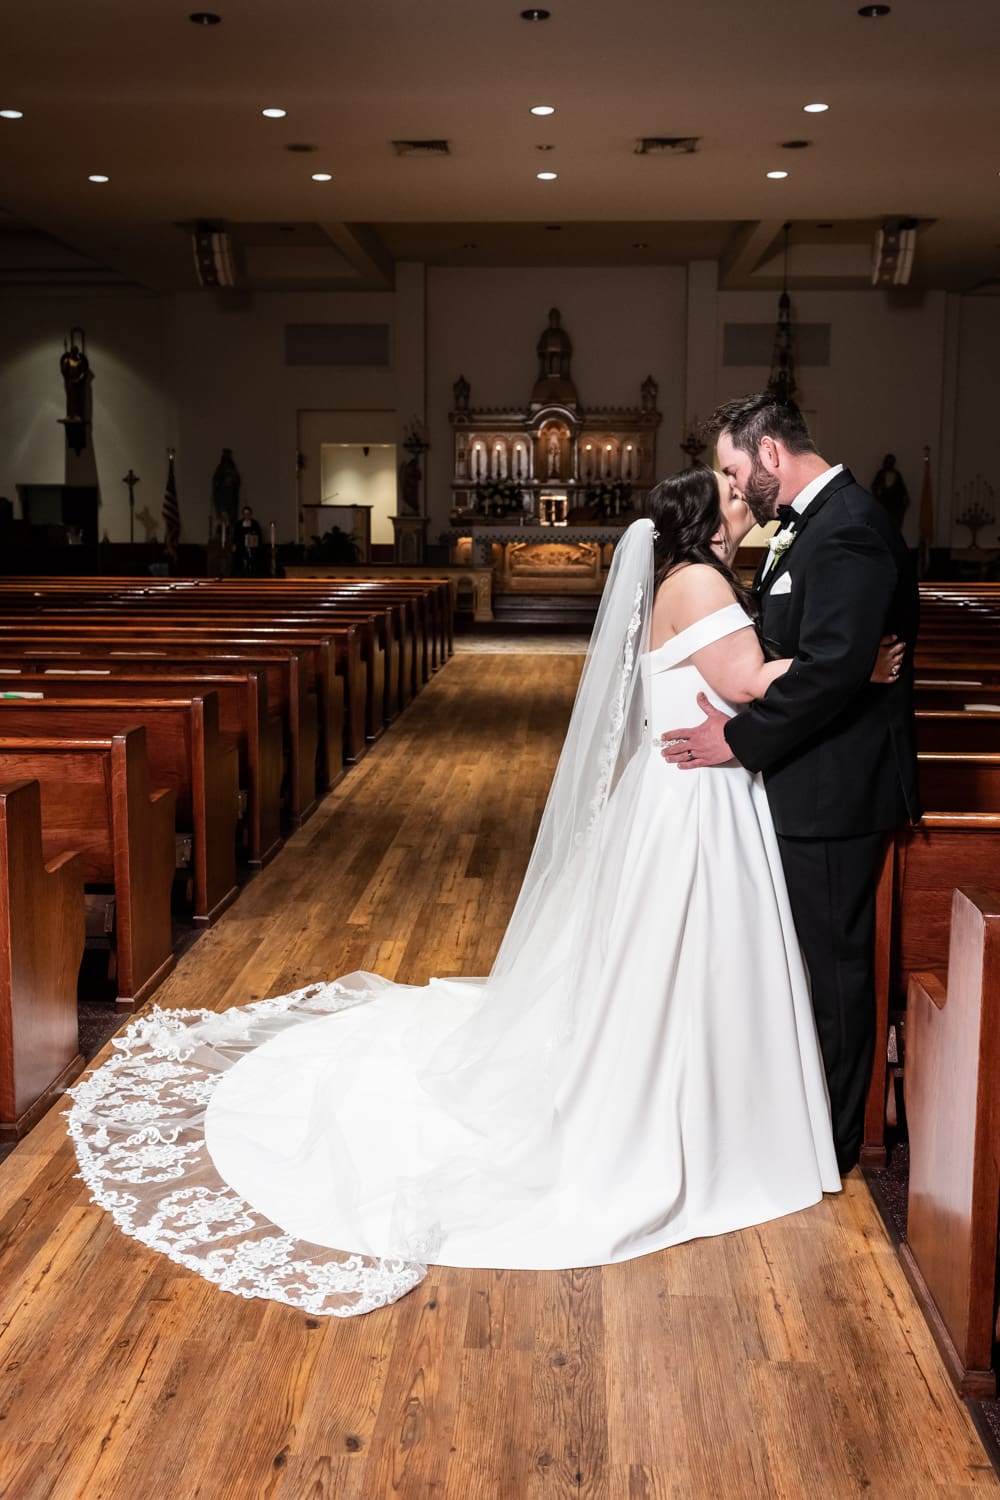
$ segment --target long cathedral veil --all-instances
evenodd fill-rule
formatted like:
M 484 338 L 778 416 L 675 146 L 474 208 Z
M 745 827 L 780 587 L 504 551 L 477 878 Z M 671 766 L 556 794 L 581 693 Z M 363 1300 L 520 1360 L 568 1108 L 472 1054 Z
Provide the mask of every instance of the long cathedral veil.
M 616 548 L 579 683 L 572 714 L 520 892 L 486 984 L 488 999 L 469 1027 L 459 1032 L 434 1063 L 441 1082 L 451 1069 L 464 1076 L 483 1063 L 489 1065 L 499 1046 L 511 1051 L 511 1038 L 521 1017 L 529 1018 L 536 1033 L 542 997 L 547 997 L 550 1046 L 557 1043 L 572 1031 L 574 998 L 580 993 L 578 977 L 598 915 L 593 908 L 596 883 L 601 870 L 601 824 L 611 796 L 643 742 L 645 723 L 640 664 L 648 649 L 653 587 L 653 525 L 647 518 L 631 524 Z
M 653 525 L 643 518 L 630 525 L 617 547 L 592 634 L 569 725 L 519 896 L 477 1009 L 435 1052 L 419 1076 L 420 1085 L 452 1116 L 468 1125 L 469 1151 L 415 1182 L 401 1183 L 394 1241 L 399 1253 L 428 1253 L 438 1221 L 460 1216 L 481 1226 L 489 1222 L 497 1200 L 509 1211 L 513 1203 L 544 1193 L 558 1166 L 553 1156 L 561 1086 L 571 1069 L 578 1008 L 588 1000 L 588 975 L 599 970 L 607 944 L 607 894 L 618 884 L 603 837 L 608 816 L 618 824 L 636 818 L 637 769 L 649 736 L 641 665 L 648 651 L 653 591 Z
M 409 989 L 363 971 L 288 995 L 222 1011 L 149 1009 L 115 1040 L 116 1055 L 74 1089 L 70 1124 L 83 1176 L 95 1200 L 113 1215 L 121 1230 L 237 1295 L 270 1297 L 313 1312 L 344 1316 L 367 1311 L 403 1294 L 420 1280 L 433 1253 L 438 1226 L 458 1217 L 488 1225 L 500 1198 L 507 1207 L 543 1194 L 554 1170 L 560 1091 L 571 1079 L 574 1030 L 588 993 L 588 975 L 600 967 L 609 939 L 607 912 L 620 872 L 622 840 L 605 839 L 609 828 L 639 826 L 638 792 L 647 739 L 641 664 L 648 649 L 653 587 L 653 526 L 645 519 L 632 523 L 617 546 L 594 628 L 567 732 L 523 885 L 491 972 L 484 980 L 434 980 L 424 989 Z M 401 1001 L 405 1043 L 413 1041 L 413 1076 L 421 1097 L 464 1132 L 462 1148 L 431 1170 L 408 1176 L 404 1165 L 389 1188 L 393 1198 L 391 1244 L 370 1255 L 359 1245 L 338 1250 L 307 1243 L 278 1228 L 220 1176 L 206 1143 L 206 1123 L 219 1083 L 240 1061 L 293 1028 L 380 1001 Z M 344 1164 L 344 1190 L 353 1205 L 364 1203 L 367 1185 L 352 1180 L 350 1152 L 319 1106 L 315 1126 L 323 1131 L 331 1164 Z M 429 1046 L 423 1032 L 437 1001 L 455 999 L 458 1015 Z M 379 1024 L 371 1025 L 371 1056 L 379 1058 Z

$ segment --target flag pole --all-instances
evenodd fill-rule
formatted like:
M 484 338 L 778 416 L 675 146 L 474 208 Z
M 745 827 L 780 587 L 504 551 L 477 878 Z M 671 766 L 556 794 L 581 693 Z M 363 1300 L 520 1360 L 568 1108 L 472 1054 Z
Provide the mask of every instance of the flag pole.
M 923 472 L 920 501 L 919 526 L 919 575 L 925 578 L 929 570 L 934 536 L 934 509 L 930 467 L 930 447 L 926 444 L 923 449 Z

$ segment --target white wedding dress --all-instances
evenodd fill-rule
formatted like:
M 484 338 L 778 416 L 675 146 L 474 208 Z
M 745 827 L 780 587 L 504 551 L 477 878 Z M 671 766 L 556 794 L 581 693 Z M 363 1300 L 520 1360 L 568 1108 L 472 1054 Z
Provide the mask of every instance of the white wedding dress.
M 612 766 L 605 753 L 587 821 L 533 892 L 527 921 L 516 917 L 504 943 L 517 949 L 487 980 L 438 979 L 416 988 L 366 974 L 222 1013 L 154 1011 L 128 1028 L 112 1061 L 76 1088 L 71 1124 L 86 1181 L 124 1230 L 233 1292 L 273 1297 L 316 1312 L 360 1313 L 401 1295 L 420 1280 L 427 1262 L 452 1266 L 553 1269 L 615 1262 L 791 1213 L 840 1188 L 820 1052 L 763 784 L 737 764 L 685 772 L 664 761 L 653 739 L 667 727 L 699 720 L 698 691 L 721 703 L 689 659 L 691 652 L 749 624 L 736 603 L 706 617 L 655 651 L 637 652 L 636 752 Z

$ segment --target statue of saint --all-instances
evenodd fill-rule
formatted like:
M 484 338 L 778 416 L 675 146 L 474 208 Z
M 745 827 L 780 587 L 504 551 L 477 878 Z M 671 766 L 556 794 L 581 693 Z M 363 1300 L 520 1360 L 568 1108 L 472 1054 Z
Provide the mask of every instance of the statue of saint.
M 469 406 L 470 386 L 464 375 L 460 375 L 453 385 L 453 391 L 454 409 L 458 411 L 467 411 Z
M 225 517 L 228 531 L 232 533 L 236 531 L 241 483 L 241 477 L 230 448 L 223 448 L 221 457 L 212 478 L 212 500 L 214 512 L 220 522 Z
M 881 467 L 874 477 L 871 486 L 871 491 L 874 497 L 879 500 L 895 523 L 901 530 L 904 515 L 909 503 L 909 498 L 905 483 L 896 468 L 896 457 L 891 453 L 885 455 Z
M 73 328 L 64 344 L 64 352 L 60 359 L 60 370 L 64 384 L 66 397 L 66 424 L 81 424 L 86 422 L 87 389 L 90 366 L 83 349 L 84 338 L 83 329 Z M 80 345 L 75 339 L 79 333 Z
M 556 430 L 551 429 L 547 442 L 547 478 L 559 478 L 561 473 L 561 448 L 559 436 Z
M 414 455 L 399 466 L 399 506 L 401 515 L 420 515 L 420 495 L 421 471 L 418 458 Z

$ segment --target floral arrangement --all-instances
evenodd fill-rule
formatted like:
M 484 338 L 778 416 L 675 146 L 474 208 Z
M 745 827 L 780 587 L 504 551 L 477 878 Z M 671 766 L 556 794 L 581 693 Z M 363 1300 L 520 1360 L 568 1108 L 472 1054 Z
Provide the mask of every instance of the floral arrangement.
M 605 480 L 587 489 L 587 498 L 593 507 L 595 516 L 602 519 L 614 517 L 631 508 L 631 486 L 623 481 L 609 481 Z
M 485 516 L 502 516 L 521 509 L 521 484 L 511 479 L 491 479 L 477 483 L 475 488 L 476 508 Z
M 305 560 L 310 564 L 339 566 L 356 564 L 359 560 L 359 548 L 351 537 L 339 527 L 335 525 L 320 537 L 315 537 L 310 541 Z

